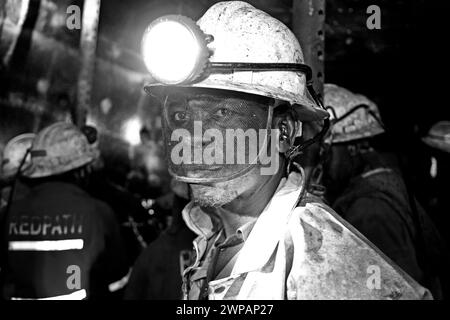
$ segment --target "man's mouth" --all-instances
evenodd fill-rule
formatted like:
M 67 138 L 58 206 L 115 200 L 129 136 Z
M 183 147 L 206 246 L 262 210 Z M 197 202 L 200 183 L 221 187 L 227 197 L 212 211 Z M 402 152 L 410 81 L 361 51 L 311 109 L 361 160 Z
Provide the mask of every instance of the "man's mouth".
M 191 165 L 186 168 L 186 170 L 187 174 L 194 173 L 192 174 L 202 173 L 210 171 L 217 172 L 215 171 L 219 171 L 224 168 L 222 165 Z
M 220 165 L 196 165 L 192 164 L 194 165 L 185 166 L 183 169 L 184 173 L 183 175 L 188 178 L 205 178 L 216 177 L 220 175 L 220 171 L 224 169 L 224 166 Z
M 221 170 L 223 169 L 223 166 L 217 165 L 213 165 L 209 166 L 205 165 L 191 165 L 193 166 L 186 167 L 184 171 L 185 173 L 182 175 L 189 179 L 205 179 L 216 178 L 222 176 Z

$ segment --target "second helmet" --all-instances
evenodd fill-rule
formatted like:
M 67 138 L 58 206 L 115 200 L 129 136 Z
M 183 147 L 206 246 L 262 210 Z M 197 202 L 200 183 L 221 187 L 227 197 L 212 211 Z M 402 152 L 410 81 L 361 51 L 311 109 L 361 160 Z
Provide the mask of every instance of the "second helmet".
M 38 178 L 51 176 L 61 174 L 83 166 L 95 160 L 99 155 L 99 151 L 89 143 L 86 137 L 75 125 L 64 122 L 58 122 L 44 129 L 38 133 L 33 144 L 30 152 L 32 160 L 30 166 L 22 173 L 29 178 Z
M 332 123 L 332 128 L 331 132 L 332 138 L 332 143 L 347 142 L 375 136 L 384 132 L 383 124 L 381 123 L 379 111 L 376 104 L 363 95 L 354 93 L 346 89 L 333 84 L 325 84 L 324 89 L 324 104 L 330 115 L 330 119 Z

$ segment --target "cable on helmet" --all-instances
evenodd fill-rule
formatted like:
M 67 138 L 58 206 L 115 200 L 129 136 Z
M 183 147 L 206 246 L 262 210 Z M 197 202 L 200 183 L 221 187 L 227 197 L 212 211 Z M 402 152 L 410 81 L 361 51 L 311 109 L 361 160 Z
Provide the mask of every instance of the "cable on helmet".
M 361 109 L 365 109 L 378 123 L 384 130 L 384 125 L 381 120 L 376 113 L 372 110 L 370 108 L 367 104 L 359 104 L 349 110 L 340 117 L 337 117 L 336 112 L 333 107 L 329 106 L 328 105 L 325 109 L 333 114 L 333 124 L 335 124 L 343 120 L 348 117 L 352 114 Z

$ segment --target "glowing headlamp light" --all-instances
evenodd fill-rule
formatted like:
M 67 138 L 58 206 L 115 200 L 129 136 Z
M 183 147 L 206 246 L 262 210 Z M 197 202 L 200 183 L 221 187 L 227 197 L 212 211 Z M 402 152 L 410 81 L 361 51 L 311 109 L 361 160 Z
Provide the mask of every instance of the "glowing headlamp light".
M 171 85 L 192 82 L 201 75 L 208 61 L 208 50 L 206 44 L 206 36 L 196 24 L 194 21 L 186 17 L 178 15 L 169 15 L 160 18 L 151 23 L 145 31 L 142 42 L 142 53 L 145 64 L 152 77 L 159 82 Z

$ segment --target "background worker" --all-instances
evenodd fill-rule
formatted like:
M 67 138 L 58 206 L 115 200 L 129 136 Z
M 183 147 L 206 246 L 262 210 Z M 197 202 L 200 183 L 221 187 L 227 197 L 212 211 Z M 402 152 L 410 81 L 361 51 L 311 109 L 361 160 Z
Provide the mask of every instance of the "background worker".
M 7 299 L 51 299 L 78 300 L 88 298 L 101 298 L 109 296 L 122 285 L 121 279 L 127 275 L 128 269 L 118 226 L 111 208 L 88 195 L 83 189 L 89 179 L 90 165 L 99 155 L 98 151 L 78 128 L 71 124 L 63 122 L 58 122 L 44 129 L 37 134 L 30 151 L 31 163 L 23 172 L 32 187 L 28 195 L 12 204 L 6 220 L 8 253 L 5 285 L 3 289 L 3 296 Z
M 177 300 L 182 298 L 181 284 L 184 270 L 191 265 L 193 259 L 192 254 L 192 242 L 196 235 L 188 228 L 182 218 L 182 210 L 189 201 L 189 192 L 187 184 L 173 180 L 171 184 L 172 194 L 172 221 L 170 226 L 158 236 L 158 238 L 147 247 L 138 258 L 132 270 L 125 294 L 125 299 L 130 300 Z
M 26 196 L 29 191 L 29 186 L 24 180 L 21 175 L 21 171 L 29 165 L 30 156 L 28 152 L 36 135 L 32 133 L 26 133 L 17 136 L 10 140 L 6 145 L 0 158 L 0 233 L 1 245 L 0 250 L 0 286 L 2 286 L 4 282 L 4 275 L 6 261 L 7 249 L 5 242 L 6 229 L 5 226 L 5 219 L 10 205 L 14 200 L 18 200 Z
M 365 236 L 399 266 L 420 283 L 432 289 L 434 298 L 442 297 L 441 289 L 435 270 L 431 270 L 432 261 L 428 257 L 428 252 L 441 243 L 440 237 L 431 220 L 409 190 L 402 177 L 400 169 L 393 154 L 381 152 L 375 148 L 373 138 L 385 132 L 377 106 L 366 97 L 333 84 L 325 84 L 325 105 L 330 114 L 332 123 L 331 146 L 324 165 L 323 182 L 326 189 L 326 197 L 333 209 Z
M 447 245 L 450 240 L 448 234 L 449 218 L 450 207 L 448 199 L 448 183 L 450 176 L 450 121 L 439 121 L 432 126 L 426 136 L 423 137 L 422 140 L 428 148 L 429 160 L 428 165 L 429 165 L 427 173 L 429 184 L 426 185 L 426 191 L 428 195 L 428 205 L 433 215 L 437 222 L 437 226 L 440 227 L 441 234 L 446 237 Z
M 14 191 L 14 195 L 13 199 L 20 199 L 28 192 L 28 188 L 18 174 L 19 167 L 22 165 L 22 169 L 26 168 L 30 159 L 29 155 L 24 159 L 29 148 L 30 148 L 35 136 L 33 133 L 25 133 L 15 137 L 8 142 L 3 150 L 0 169 L 0 211 L 5 208 L 10 197 L 10 192 Z M 16 177 L 20 178 L 16 181 L 15 181 Z M 13 185 L 15 182 L 14 190 L 13 189 Z

